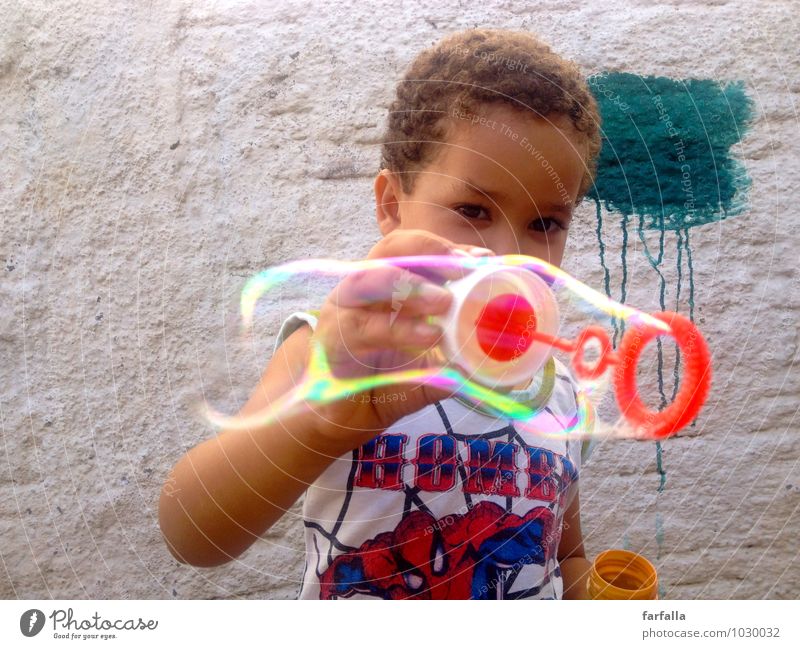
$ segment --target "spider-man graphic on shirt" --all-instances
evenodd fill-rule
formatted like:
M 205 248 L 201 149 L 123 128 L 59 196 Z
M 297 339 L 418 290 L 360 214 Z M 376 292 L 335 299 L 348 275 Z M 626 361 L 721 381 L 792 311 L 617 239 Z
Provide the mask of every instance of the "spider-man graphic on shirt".
M 338 556 L 320 578 L 321 599 L 345 598 L 359 592 L 387 599 L 496 599 L 505 579 L 526 564 L 546 565 L 559 541 L 554 536 L 554 515 L 548 507 L 535 507 L 522 517 L 508 512 L 492 501 L 480 501 L 467 514 L 450 516 L 437 522 L 429 513 L 417 510 L 406 515 L 394 531 L 382 533 L 362 544 L 357 552 L 349 552 Z

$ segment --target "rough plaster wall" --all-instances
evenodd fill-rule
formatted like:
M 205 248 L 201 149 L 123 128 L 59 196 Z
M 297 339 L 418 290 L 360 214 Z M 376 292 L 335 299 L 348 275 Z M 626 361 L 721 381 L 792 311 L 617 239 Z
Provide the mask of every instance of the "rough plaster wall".
M 682 78 L 744 79 L 757 107 L 757 120 L 738 152 L 753 180 L 750 213 L 692 231 L 699 320 L 714 350 L 716 377 L 711 401 L 696 429 L 663 445 L 667 487 L 659 495 L 653 443 L 606 442 L 597 447 L 582 477 L 583 525 L 588 555 L 625 544 L 656 561 L 668 598 L 797 597 L 800 576 L 797 541 L 800 499 L 797 348 L 799 216 L 793 204 L 800 182 L 797 148 L 798 26 L 791 0 L 763 5 L 742 0 L 699 7 L 683 2 L 633 2 L 624 11 L 609 1 L 449 3 L 433 2 L 241 3 L 57 3 L 38 1 L 0 6 L 0 124 L 2 217 L 0 307 L 0 416 L 4 443 L 0 488 L 0 596 L 7 598 L 292 598 L 304 563 L 299 503 L 241 559 L 213 570 L 181 566 L 168 554 L 157 525 L 157 498 L 166 474 L 183 452 L 214 433 L 192 414 L 192 402 L 210 350 L 222 336 L 220 315 L 251 273 L 278 262 L 307 256 L 362 257 L 378 238 L 370 186 L 378 164 L 378 141 L 394 84 L 415 52 L 453 30 L 477 25 L 535 30 L 586 71 L 617 70 Z M 592 286 L 602 289 L 592 205 L 585 205 L 569 245 L 565 267 Z M 630 304 L 658 311 L 654 274 L 634 247 L 630 250 Z M 618 285 L 620 239 L 607 234 L 614 282 Z

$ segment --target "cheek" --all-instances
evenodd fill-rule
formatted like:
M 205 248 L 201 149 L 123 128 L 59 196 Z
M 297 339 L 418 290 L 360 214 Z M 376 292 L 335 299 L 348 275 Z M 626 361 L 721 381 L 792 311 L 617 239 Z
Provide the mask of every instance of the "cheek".
M 434 206 L 430 204 L 429 200 L 424 197 L 418 197 L 414 196 L 407 199 L 401 204 L 400 211 L 400 217 L 402 222 L 409 224 L 407 227 L 417 227 L 415 225 L 430 219 L 431 212 L 435 211 Z
M 444 236 L 448 233 L 452 233 L 458 222 L 448 210 L 435 203 L 420 201 L 405 204 L 400 212 L 400 227 L 404 229 L 420 229 Z
M 525 249 L 524 254 L 540 258 L 554 265 L 559 266 L 563 258 L 566 241 L 566 233 L 552 238 L 548 241 L 543 240 L 530 243 Z

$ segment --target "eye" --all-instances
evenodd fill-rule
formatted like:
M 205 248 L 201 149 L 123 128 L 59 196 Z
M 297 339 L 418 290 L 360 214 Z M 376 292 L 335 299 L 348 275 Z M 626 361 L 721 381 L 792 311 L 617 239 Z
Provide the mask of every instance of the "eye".
M 454 212 L 455 211 L 466 218 L 472 220 L 488 220 L 489 216 L 488 210 L 480 205 L 474 204 L 465 204 L 454 207 Z M 481 212 L 485 213 L 485 218 L 481 218 Z
M 554 234 L 559 231 L 568 229 L 560 220 L 549 217 L 541 217 L 531 222 L 529 229 L 538 232 L 549 234 Z

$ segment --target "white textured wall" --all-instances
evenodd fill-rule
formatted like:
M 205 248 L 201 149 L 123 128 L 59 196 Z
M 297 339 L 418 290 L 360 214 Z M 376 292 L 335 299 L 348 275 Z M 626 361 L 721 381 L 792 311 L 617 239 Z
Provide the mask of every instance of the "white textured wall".
M 798 128 L 798 19 L 792 3 L 713 2 L 702 8 L 687 2 L 632 2 L 624 10 L 607 1 L 415 2 L 330 3 L 262 2 L 83 3 L 2 1 L 0 35 L 0 353 L 0 424 L 3 436 L 0 475 L 0 596 L 7 598 L 289 598 L 295 596 L 304 556 L 298 505 L 240 560 L 212 570 L 181 566 L 168 554 L 157 525 L 157 497 L 167 472 L 183 452 L 214 433 L 192 416 L 192 401 L 214 345 L 220 346 L 222 311 L 253 272 L 285 260 L 310 256 L 361 257 L 378 238 L 371 189 L 379 158 L 377 143 L 396 80 L 415 53 L 453 30 L 479 25 L 534 30 L 590 73 L 608 69 L 683 78 L 744 79 L 757 107 L 757 119 L 739 152 L 753 181 L 750 213 L 692 231 L 699 322 L 713 347 L 716 373 L 711 401 L 692 434 L 664 442 L 665 490 L 659 494 L 653 443 L 605 442 L 595 451 L 582 476 L 583 523 L 588 553 L 626 545 L 656 562 L 668 598 L 797 597 L 800 593 L 798 543 L 800 492 L 797 349 L 800 306 L 797 253 L 800 243 Z M 601 290 L 592 206 L 586 205 L 570 244 L 566 269 Z M 635 248 L 629 250 L 630 304 L 658 311 L 655 275 Z M 618 286 L 620 239 L 608 234 L 609 260 Z

